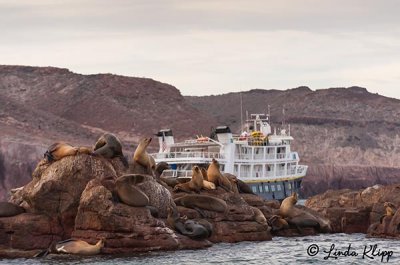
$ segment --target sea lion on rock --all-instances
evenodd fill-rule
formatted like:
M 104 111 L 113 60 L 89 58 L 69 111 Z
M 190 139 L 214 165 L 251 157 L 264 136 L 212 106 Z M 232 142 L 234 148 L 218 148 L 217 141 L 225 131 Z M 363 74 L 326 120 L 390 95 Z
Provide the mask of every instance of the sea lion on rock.
M 97 155 L 110 159 L 117 157 L 119 157 L 123 163 L 126 168 L 128 164 L 128 163 L 122 152 L 122 146 L 121 142 L 118 138 L 118 137 L 113 134 L 109 133 L 105 133 L 97 140 L 94 146 L 94 154 Z
M 25 212 L 25 209 L 19 206 L 9 202 L 0 202 L 0 217 L 10 217 L 15 216 L 24 212 Z
M 203 180 L 203 188 L 206 190 L 215 190 L 216 188 L 215 184 L 206 180 Z
M 133 170 L 138 170 L 134 168 L 138 166 L 134 164 L 136 163 L 138 164 L 145 169 L 147 174 L 154 175 L 155 169 L 156 167 L 154 158 L 148 154 L 146 150 L 148 146 L 151 142 L 153 138 L 144 138 L 139 141 L 139 144 L 136 149 L 133 156 L 134 165 L 133 166 Z
M 227 177 L 229 179 L 233 179 L 235 181 L 236 185 L 237 188 L 239 193 L 254 194 L 254 193 L 250 187 L 243 181 L 239 179 L 234 175 L 229 173 L 224 173 L 223 176 Z
M 115 187 L 116 193 L 121 201 L 125 204 L 135 207 L 143 207 L 149 205 L 149 200 L 148 196 L 137 187 L 136 188 L 136 184 L 143 182 L 145 179 L 145 177 L 141 175 L 129 174 L 130 175 L 125 175 L 118 177 L 115 183 Z
M 331 227 L 329 221 L 325 220 L 306 211 L 295 207 L 298 197 L 296 191 L 292 195 L 284 199 L 281 204 L 279 211 L 279 213 L 282 217 L 286 219 L 289 224 L 294 224 L 297 228 L 304 227 L 312 227 L 324 231 L 331 231 Z
M 192 191 L 199 193 L 200 191 L 203 187 L 203 176 L 202 176 L 200 168 L 198 166 L 194 166 L 192 169 L 192 176 L 190 181 L 185 183 L 178 184 L 174 187 L 174 191 L 182 191 L 190 193 L 192 193 Z
M 192 194 L 188 194 L 177 198 L 173 201 L 178 205 L 189 208 L 196 209 L 198 208 L 210 211 L 220 212 L 224 212 L 227 210 L 227 206 L 226 202 L 218 198 L 212 196 L 204 195 Z
M 280 216 L 278 215 L 272 215 L 268 220 L 268 225 L 271 227 L 272 231 L 277 231 L 289 228 L 289 225 L 287 221 Z
M 57 243 L 55 247 L 56 251 L 60 253 L 76 254 L 81 255 L 95 255 L 100 253 L 101 252 L 101 248 L 104 247 L 104 239 L 100 239 L 95 245 L 92 245 L 82 240 L 68 239 L 69 240 L 62 241 Z
M 194 239 L 199 240 L 208 238 L 211 234 L 210 234 L 208 229 L 198 222 L 197 222 L 193 220 L 188 220 L 184 222 L 184 227 L 186 231 L 186 235 L 192 239 Z
M 380 219 L 380 223 L 383 223 L 383 219 L 386 217 L 390 217 L 394 216 L 397 210 L 394 204 L 390 202 L 385 202 L 384 205 L 385 209 L 385 213 Z
M 267 220 L 261 210 L 255 207 L 251 207 L 253 211 L 254 216 L 254 220 L 258 223 L 263 224 L 267 222 Z
M 203 179 L 207 181 L 208 181 L 207 171 L 208 170 L 203 167 L 201 167 L 201 172 L 203 176 Z
M 228 192 L 231 191 L 232 191 L 232 187 L 231 183 L 228 178 L 222 175 L 219 168 L 219 164 L 217 160 L 213 159 L 212 160 L 212 161 L 208 168 L 207 173 L 208 181 L 212 182 L 217 186 L 219 186 Z
M 48 147 L 47 151 L 44 153 L 44 157 L 46 161 L 46 162 L 50 163 L 59 160 L 64 157 L 68 156 L 72 156 L 76 155 L 80 153 L 91 154 L 91 150 L 87 148 L 83 147 L 75 147 L 69 144 L 62 142 L 56 142 Z
M 155 168 L 155 175 L 156 179 L 160 179 L 161 176 L 164 170 L 167 170 L 171 168 L 168 164 L 169 163 L 163 162 L 161 162 L 157 164 Z
M 169 227 L 183 235 L 190 237 L 192 239 L 198 239 L 196 240 L 208 238 L 211 234 L 213 229 L 211 224 L 205 220 L 199 221 L 187 220 L 187 216 L 181 217 L 176 208 L 168 207 L 168 212 L 167 223 Z

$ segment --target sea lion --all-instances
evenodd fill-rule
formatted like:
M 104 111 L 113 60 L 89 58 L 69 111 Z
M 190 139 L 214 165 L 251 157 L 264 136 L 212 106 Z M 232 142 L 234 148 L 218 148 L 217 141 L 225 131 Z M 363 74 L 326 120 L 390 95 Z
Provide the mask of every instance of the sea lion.
M 67 240 L 58 242 L 55 247 L 55 250 L 60 253 L 76 254 L 81 255 L 95 255 L 100 253 L 101 252 L 101 248 L 104 247 L 104 239 L 100 239 L 95 245 L 92 245 L 82 240 L 69 239 Z
M 385 213 L 380 219 L 380 223 L 383 223 L 383 219 L 386 217 L 390 217 L 394 216 L 397 210 L 394 204 L 390 202 L 385 202 L 384 205 L 385 209 Z
M 200 191 L 203 187 L 203 176 L 202 176 L 200 168 L 198 166 L 194 166 L 192 169 L 192 176 L 190 181 L 188 182 L 175 185 L 174 190 L 175 192 L 179 191 L 183 191 L 188 193 L 192 193 L 192 191 L 199 193 Z
M 129 174 L 128 175 L 124 175 L 117 178 L 115 182 L 115 187 L 116 193 L 121 202 L 128 205 L 135 207 L 143 207 L 149 205 L 149 200 L 148 196 L 144 193 L 137 187 L 135 185 L 144 181 L 145 177 L 141 175 Z
M 237 184 L 237 180 L 236 176 L 229 174 L 229 176 L 224 174 L 223 176 L 227 178 L 230 181 L 232 190 L 234 193 L 239 194 L 239 192 Z
M 219 186 L 228 192 L 232 191 L 232 187 L 231 183 L 228 178 L 222 175 L 219 169 L 219 164 L 217 160 L 213 159 L 212 160 L 212 161 L 208 168 L 207 173 L 208 181 L 212 182 L 217 186 Z
M 133 161 L 137 163 L 141 166 L 145 168 L 147 170 L 147 174 L 154 175 L 155 167 L 155 161 L 153 157 L 148 154 L 146 150 L 148 146 L 151 142 L 153 138 L 144 138 L 139 141 L 139 144 L 136 149 L 133 156 Z
M 286 220 L 281 217 L 282 216 L 276 215 L 272 215 L 268 220 L 268 225 L 271 227 L 272 231 L 277 231 L 289 228 L 289 225 Z
M 201 172 L 203 176 L 204 181 L 205 180 L 208 181 L 207 170 L 203 167 L 201 167 Z
M 243 181 L 239 179 L 234 175 L 229 173 L 224 173 L 223 176 L 227 177 L 229 179 L 234 179 L 236 183 L 236 187 L 237 187 L 239 193 L 254 194 L 254 193 L 250 187 Z
M 0 217 L 10 217 L 15 216 L 24 212 L 25 212 L 25 209 L 19 206 L 9 202 L 0 202 Z
M 280 216 L 286 219 L 288 223 L 293 225 L 298 228 L 303 227 L 313 227 L 319 230 L 326 231 L 330 231 L 331 229 L 329 222 L 304 210 L 294 207 L 297 202 L 298 197 L 296 191 L 292 195 L 284 199 L 281 204 L 279 211 Z
M 121 142 L 116 135 L 109 133 L 105 133 L 97 140 L 95 144 L 93 150 L 94 148 L 93 154 L 105 157 L 106 158 L 111 159 L 116 157 L 120 158 L 125 167 L 128 167 L 128 163 L 122 152 L 122 146 Z
M 263 224 L 267 222 L 267 220 L 261 210 L 255 207 L 251 207 L 253 211 L 254 216 L 254 220 L 258 223 Z
M 206 180 L 203 180 L 203 188 L 206 190 L 215 190 L 216 188 L 215 184 Z
M 184 227 L 184 222 L 186 221 L 186 217 L 180 217 L 180 215 L 176 208 L 176 207 L 167 206 L 167 214 L 168 212 L 167 219 L 167 225 L 172 229 L 179 232 L 179 233 L 184 234 L 186 233 L 186 229 Z
M 212 225 L 205 220 L 199 222 L 191 220 L 187 220 L 187 216 L 181 217 L 176 208 L 168 207 L 167 210 L 168 214 L 167 221 L 168 226 L 172 229 L 178 232 L 183 235 L 190 237 L 192 239 L 202 239 L 207 238 L 211 235 L 212 231 Z
M 212 196 L 204 195 L 193 194 L 189 194 L 181 197 L 176 198 L 174 201 L 176 205 L 179 205 L 185 207 L 194 209 L 198 208 L 211 211 L 220 212 L 224 212 L 227 210 L 227 206 L 226 202 L 218 198 Z
M 76 155 L 78 152 L 78 148 L 74 147 L 73 146 L 63 142 L 56 142 L 48 147 L 47 151 L 44 153 L 44 157 L 48 163 L 50 163 L 59 160 L 64 157 L 69 156 Z
M 156 179 L 160 179 L 161 176 L 164 170 L 167 170 L 172 168 L 168 165 L 169 164 L 165 162 L 161 162 L 157 164 L 155 168 L 155 175 Z
M 188 220 L 184 222 L 184 227 L 186 231 L 186 235 L 192 239 L 200 240 L 203 239 L 207 238 L 211 235 L 206 227 L 205 227 L 201 224 L 193 220 Z

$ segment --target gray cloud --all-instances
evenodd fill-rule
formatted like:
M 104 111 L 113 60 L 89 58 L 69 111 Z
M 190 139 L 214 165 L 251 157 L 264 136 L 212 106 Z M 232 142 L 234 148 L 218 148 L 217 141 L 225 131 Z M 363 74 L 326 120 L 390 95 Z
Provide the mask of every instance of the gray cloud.
M 398 1 L 347 0 L 325 1 L 316 0 L 278 1 L 163 1 L 93 0 L 75 1 L 47 0 L 25 1 L 11 1 L 0 0 L 0 63 L 5 64 L 46 65 L 65 67 L 80 73 L 109 72 L 133 76 L 146 76 L 175 85 L 185 94 L 212 94 L 256 88 L 267 88 L 282 89 L 306 85 L 316 88 L 359 85 L 367 87 L 371 91 L 400 98 L 399 83 L 400 53 L 398 49 L 400 42 L 400 18 L 397 14 L 400 5 Z

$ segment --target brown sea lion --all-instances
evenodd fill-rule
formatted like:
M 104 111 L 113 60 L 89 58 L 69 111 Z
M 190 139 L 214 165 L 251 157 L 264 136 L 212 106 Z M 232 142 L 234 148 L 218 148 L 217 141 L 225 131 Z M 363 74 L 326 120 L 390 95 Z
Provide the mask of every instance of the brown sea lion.
M 64 157 L 69 156 L 76 155 L 78 152 L 78 148 L 72 146 L 66 143 L 62 142 L 56 142 L 48 147 L 47 151 L 44 154 L 44 158 L 45 158 L 47 162 L 51 163 L 51 162 L 59 160 Z
M 254 220 L 258 223 L 262 224 L 267 223 L 267 220 L 261 210 L 255 207 L 251 207 L 253 211 L 254 216 Z
M 163 162 L 161 162 L 157 164 L 155 168 L 155 175 L 156 179 L 160 179 L 161 176 L 164 170 L 167 170 L 171 168 L 168 164 L 169 163 Z
M 219 164 L 217 160 L 213 159 L 211 163 L 208 168 L 207 173 L 208 181 L 212 182 L 217 186 L 219 186 L 228 192 L 232 191 L 232 187 L 231 183 L 228 178 L 222 175 L 219 168 Z
M 282 216 L 277 215 L 273 215 L 268 219 L 268 223 L 272 230 L 273 231 L 277 231 L 289 228 L 289 225 L 286 220 L 281 217 Z
M 25 209 L 19 206 L 9 202 L 0 202 L 0 217 L 11 217 L 22 213 L 25 212 Z
M 192 176 L 190 181 L 188 182 L 175 185 L 174 190 L 175 192 L 179 191 L 183 191 L 188 193 L 192 193 L 193 191 L 199 193 L 200 191 L 203 187 L 203 176 L 202 176 L 200 168 L 198 166 L 194 166 L 192 169 Z
M 239 179 L 234 175 L 229 173 L 224 173 L 223 176 L 227 177 L 229 179 L 234 179 L 236 183 L 237 188 L 239 193 L 254 194 L 251 188 L 243 181 Z
M 156 165 L 154 158 L 148 154 L 146 150 L 148 146 L 151 142 L 153 138 L 144 138 L 139 141 L 139 144 L 136 149 L 133 156 L 133 160 L 134 164 L 132 170 L 135 171 L 140 170 L 136 168 L 139 164 L 139 166 L 144 168 L 146 172 L 146 174 L 153 175 L 154 177 Z
M 390 202 L 385 202 L 384 205 L 385 209 L 385 213 L 380 219 L 380 223 L 383 223 L 383 219 L 386 217 L 390 217 L 394 216 L 397 210 L 394 204 Z
M 127 161 L 123 154 L 121 141 L 120 141 L 116 135 L 109 133 L 105 133 L 97 140 L 94 146 L 94 150 L 93 154 L 101 156 L 110 159 L 117 157 L 119 157 L 126 168 L 128 165 Z
M 228 176 L 224 174 L 223 176 L 227 178 L 230 182 L 231 183 L 232 191 L 237 194 L 239 193 L 239 192 L 237 184 L 237 180 L 236 176 L 229 174 L 231 176 Z
M 119 176 L 115 182 L 115 190 L 118 197 L 123 203 L 134 207 L 143 207 L 149 205 L 149 199 L 147 195 L 140 190 L 140 188 L 136 187 L 136 184 L 143 182 L 145 178 L 141 175 L 130 174 L 128 175 Z
M 189 194 L 181 197 L 176 198 L 174 201 L 176 204 L 181 206 L 194 209 L 198 208 L 206 210 L 220 212 L 224 212 L 227 210 L 227 206 L 226 202 L 218 198 L 212 196 L 204 195 L 193 194 Z
M 204 181 L 205 180 L 208 181 L 207 170 L 203 167 L 201 167 L 201 172 L 203 176 Z
M 215 184 L 206 180 L 203 180 L 203 188 L 206 190 L 215 190 L 216 188 Z
M 55 250 L 60 253 L 64 253 L 82 255 L 95 255 L 100 253 L 101 252 L 101 248 L 104 247 L 104 239 L 100 239 L 95 245 L 92 245 L 82 240 L 69 239 L 67 240 L 58 242 L 55 247 Z
M 280 216 L 286 219 L 289 224 L 294 224 L 297 228 L 304 227 L 313 227 L 320 230 L 325 231 L 330 231 L 331 227 L 329 221 L 325 220 L 306 211 L 295 207 L 296 202 L 297 204 L 298 197 L 296 191 L 292 195 L 284 199 L 281 204 L 279 211 Z

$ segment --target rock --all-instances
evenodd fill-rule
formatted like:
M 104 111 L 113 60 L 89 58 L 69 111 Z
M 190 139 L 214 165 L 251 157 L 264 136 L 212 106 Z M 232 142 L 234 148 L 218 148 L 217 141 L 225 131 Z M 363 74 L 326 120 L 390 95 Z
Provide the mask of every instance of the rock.
M 120 203 L 113 202 L 111 192 L 104 187 L 98 179 L 94 179 L 89 182 L 81 196 L 79 209 L 76 217 L 75 228 L 72 236 L 83 239 L 89 242 L 94 242 L 102 237 L 106 239 L 105 246 L 102 252 L 110 254 L 140 252 L 158 250 L 174 250 L 184 248 L 199 248 L 206 247 L 210 245 L 209 241 L 196 242 L 192 242 L 193 240 L 177 236 L 172 230 L 168 228 L 162 220 L 152 217 L 149 210 L 144 207 L 133 207 Z
M 356 233 L 368 233 L 369 236 L 377 236 L 386 237 L 388 236 L 395 237 L 399 236 L 400 231 L 397 231 L 397 217 L 398 210 L 391 220 L 385 217 L 383 223 L 380 223 L 381 218 L 385 213 L 385 209 L 382 205 L 386 202 L 390 202 L 396 206 L 400 206 L 400 185 L 394 185 L 386 186 L 376 185 L 362 190 L 356 191 L 348 190 L 328 191 L 322 194 L 312 197 L 307 200 L 305 205 L 322 214 L 331 221 L 333 232 Z
M 74 226 L 75 218 L 79 204 L 80 197 L 87 183 L 93 178 L 102 179 L 110 176 L 116 178 L 116 173 L 111 163 L 88 155 L 83 154 L 75 156 L 69 156 L 53 163 L 43 170 L 40 178 L 35 178 L 22 189 L 21 192 L 12 197 L 10 201 L 17 202 L 21 199 L 27 203 L 28 207 L 27 211 L 40 214 L 44 213 L 60 217 L 60 223 L 64 229 L 65 237 L 69 237 Z
M 25 250 L 31 250 L 44 249 L 48 248 L 53 241 L 58 241 L 62 239 L 63 229 L 60 225 L 56 217 L 52 217 L 40 214 L 24 213 L 13 217 L 0 218 L 0 250 L 10 250 L 14 249 Z

